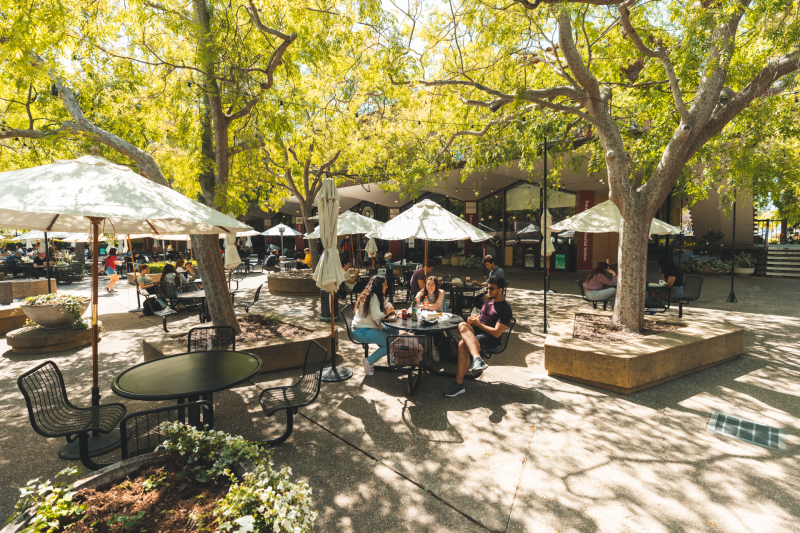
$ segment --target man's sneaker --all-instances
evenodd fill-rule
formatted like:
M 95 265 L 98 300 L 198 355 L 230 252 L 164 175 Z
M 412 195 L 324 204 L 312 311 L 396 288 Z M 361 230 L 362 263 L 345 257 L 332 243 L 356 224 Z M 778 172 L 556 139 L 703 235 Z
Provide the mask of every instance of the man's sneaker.
M 363 362 L 366 375 L 369 376 L 373 376 L 374 372 L 373 365 L 368 362 L 367 358 L 363 358 Z
M 445 397 L 454 397 L 459 395 L 465 393 L 465 389 L 463 384 L 458 384 L 455 380 L 443 393 Z
M 471 365 L 469 369 L 472 372 L 481 372 L 488 367 L 484 360 L 480 357 L 475 357 L 473 360 Z

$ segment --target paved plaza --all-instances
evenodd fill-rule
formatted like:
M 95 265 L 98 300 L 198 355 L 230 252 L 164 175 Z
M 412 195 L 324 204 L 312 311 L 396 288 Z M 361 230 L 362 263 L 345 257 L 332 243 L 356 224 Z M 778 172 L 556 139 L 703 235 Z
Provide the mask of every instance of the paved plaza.
M 407 397 L 404 376 L 382 372 L 366 378 L 361 362 L 362 350 L 342 337 L 340 354 L 355 376 L 343 383 L 324 384 L 317 402 L 300 410 L 291 439 L 273 450 L 276 466 L 291 466 L 295 477 L 311 483 L 320 532 L 466 531 L 471 532 L 756 532 L 795 533 L 800 531 L 800 460 L 795 452 L 800 434 L 800 321 L 800 279 L 736 278 L 737 305 L 725 302 L 731 287 L 729 277 L 705 276 L 701 298 L 683 311 L 686 319 L 730 323 L 747 329 L 746 353 L 739 358 L 626 397 L 546 375 L 543 358 L 541 273 L 506 269 L 512 285 L 508 298 L 518 322 L 505 353 L 493 358 L 479 381 L 466 383 L 467 393 L 449 400 L 441 395 L 451 379 L 426 374 L 413 396 Z M 33 432 L 15 377 L 43 361 L 53 359 L 63 371 L 72 402 L 88 405 L 91 376 L 91 347 L 39 355 L 12 354 L 3 337 L 0 364 L 0 448 L 0 516 L 9 516 L 21 486 L 33 477 L 51 477 L 69 463 L 56 457 L 64 439 L 46 439 Z M 122 402 L 130 412 L 165 405 L 120 399 L 109 390 L 113 376 L 142 359 L 141 339 L 162 337 L 161 319 L 129 313 L 136 295 L 127 283 L 118 283 L 119 294 L 101 296 L 100 384 L 104 402 Z M 263 375 L 234 389 L 215 394 L 216 428 L 260 441 L 283 433 L 284 414 L 266 419 L 257 400 L 261 389 L 289 382 L 298 370 Z M 787 449 L 774 451 L 706 431 L 713 410 L 783 428 L 787 434 Z M 578 296 L 577 274 L 553 274 L 548 304 L 550 322 L 569 321 L 574 312 L 592 308 Z M 318 320 L 318 299 L 270 295 L 265 287 L 252 313 L 276 313 Z M 257 272 L 248 276 L 237 300 L 248 298 L 268 276 Z M 172 332 L 198 324 L 197 312 L 169 317 Z M 88 281 L 58 291 L 89 295 Z M 466 273 L 463 269 L 438 267 L 434 273 Z M 655 279 L 657 266 L 650 264 L 650 279 Z

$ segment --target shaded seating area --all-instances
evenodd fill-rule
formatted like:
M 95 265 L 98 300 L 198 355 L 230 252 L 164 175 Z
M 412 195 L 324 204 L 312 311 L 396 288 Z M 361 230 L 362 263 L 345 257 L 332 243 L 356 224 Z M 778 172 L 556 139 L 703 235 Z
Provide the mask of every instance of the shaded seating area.
M 262 442 L 263 445 L 276 445 L 288 440 L 293 430 L 293 417 L 297 412 L 299 408 L 309 405 L 315 401 L 320 392 L 322 371 L 328 353 L 317 341 L 311 341 L 307 349 L 302 376 L 293 385 L 269 388 L 262 391 L 259 397 L 259 402 L 266 416 L 271 417 L 277 412 L 282 410 L 286 412 L 287 419 L 285 432 L 279 437 Z
M 503 332 L 500 337 L 500 345 L 494 349 L 482 348 L 480 352 L 481 357 L 488 360 L 494 355 L 498 355 L 505 351 L 508 345 L 512 331 L 516 323 L 516 319 L 512 318 L 507 328 Z
M 256 290 L 253 300 L 245 302 L 241 302 L 233 307 L 235 309 L 238 307 L 244 307 L 246 313 L 249 312 L 250 307 L 254 306 L 258 301 L 260 297 L 260 294 L 264 284 L 261 284 Z
M 597 309 L 597 304 L 602 302 L 603 306 L 603 310 L 606 310 L 608 303 L 611 299 L 611 297 L 605 300 L 589 300 L 586 295 L 584 288 L 584 281 L 585 280 L 581 279 L 576 280 L 581 292 L 581 297 L 586 301 L 592 304 L 594 309 Z
M 236 351 L 235 335 L 235 330 L 229 326 L 209 326 L 192 328 L 188 334 L 188 352 L 215 350 Z

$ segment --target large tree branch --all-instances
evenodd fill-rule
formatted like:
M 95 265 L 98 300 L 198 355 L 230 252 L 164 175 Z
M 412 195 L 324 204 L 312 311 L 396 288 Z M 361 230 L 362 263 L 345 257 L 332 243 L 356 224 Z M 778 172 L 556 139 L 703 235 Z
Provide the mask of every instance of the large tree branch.
M 487 134 L 491 129 L 493 127 L 497 125 L 510 122 L 531 111 L 534 107 L 532 104 L 511 115 L 491 121 L 484 126 L 484 128 L 478 131 L 464 130 L 458 131 L 453 133 L 448 140 L 435 156 L 434 161 L 438 161 L 442 157 L 452 144 L 458 137 L 467 136 L 481 137 Z
M 668 53 L 666 49 L 662 47 L 654 50 L 645 45 L 638 33 L 633 27 L 630 20 L 630 13 L 628 6 L 633 2 L 629 0 L 622 5 L 618 6 L 621 24 L 627 34 L 631 39 L 638 51 L 647 57 L 659 59 L 667 76 L 672 92 L 676 107 L 683 121 L 689 123 L 689 113 L 684 103 L 678 80 Z
M 534 10 L 541 4 L 558 4 L 563 3 L 563 0 L 535 0 L 532 3 L 527 0 L 512 0 L 513 2 L 522 6 L 527 10 Z M 570 0 L 570 3 L 594 5 L 597 6 L 604 6 L 615 5 L 619 3 L 619 0 Z
M 62 125 L 60 128 L 51 130 L 31 129 L 17 129 L 11 128 L 0 131 L 0 139 L 17 138 L 17 137 L 31 139 L 41 139 L 59 134 L 69 130 Z
M 195 21 L 187 14 L 181 11 L 170 9 L 162 5 L 161 3 L 148 0 L 146 0 L 145 4 L 154 9 L 156 9 L 166 13 L 170 13 L 175 15 L 181 18 L 185 21 L 193 25 Z

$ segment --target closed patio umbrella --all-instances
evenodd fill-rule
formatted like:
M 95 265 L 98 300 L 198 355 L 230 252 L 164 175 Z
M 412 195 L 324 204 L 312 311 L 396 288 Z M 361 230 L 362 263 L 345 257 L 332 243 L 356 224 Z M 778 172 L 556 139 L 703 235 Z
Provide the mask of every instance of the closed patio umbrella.
M 336 382 L 348 379 L 354 375 L 352 371 L 346 368 L 336 368 L 336 344 L 334 320 L 334 303 L 335 293 L 345 278 L 337 248 L 337 216 L 339 205 L 339 194 L 333 179 L 328 178 L 324 181 L 318 197 L 321 242 L 323 246 L 323 251 L 313 276 L 317 286 L 322 290 L 330 293 L 331 337 L 330 347 L 331 367 L 322 371 L 321 380 L 328 382 Z
M 370 238 L 367 244 L 366 248 L 366 252 L 372 256 L 371 262 L 373 270 L 375 267 L 374 263 L 375 259 L 375 255 L 378 251 L 377 243 L 375 242 L 374 238 Z
M 111 162 L 99 156 L 99 150 L 93 148 L 93 154 L 70 160 L 59 160 L 47 165 L 0 173 L 0 188 L 3 192 L 3 200 L 0 204 L 0 220 L 11 227 L 45 231 L 82 232 L 90 229 L 93 237 L 91 324 L 92 334 L 92 406 L 98 406 L 100 398 L 98 379 L 98 262 L 100 225 L 106 231 L 120 234 L 143 233 L 184 233 L 213 234 L 252 228 L 236 220 L 193 200 L 167 187 L 154 183 L 126 167 Z M 111 438 L 107 435 L 99 435 L 91 439 L 91 455 L 98 455 L 118 446 L 119 437 Z

